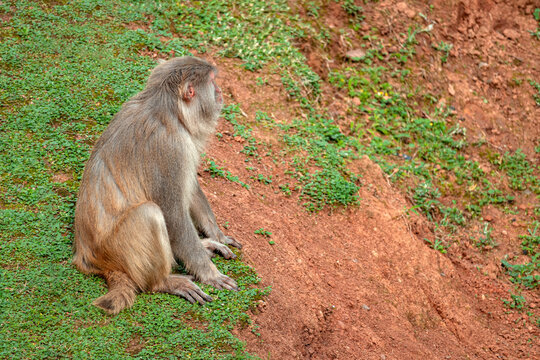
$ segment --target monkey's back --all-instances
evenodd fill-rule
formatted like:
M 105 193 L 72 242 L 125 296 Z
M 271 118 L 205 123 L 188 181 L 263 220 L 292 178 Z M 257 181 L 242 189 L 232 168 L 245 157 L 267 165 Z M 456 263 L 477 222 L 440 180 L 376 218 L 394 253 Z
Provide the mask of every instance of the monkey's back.
M 85 167 L 79 191 L 75 214 L 75 223 L 74 262 L 80 270 L 89 273 L 97 272 L 95 261 L 96 250 L 100 248 L 102 243 L 113 233 L 116 225 L 123 215 L 129 208 L 150 200 L 148 184 L 140 180 L 146 178 L 146 172 L 151 164 L 147 153 L 150 149 L 139 149 L 135 147 L 141 135 L 147 137 L 146 142 L 152 142 L 153 128 L 151 119 L 139 111 L 141 104 L 132 101 L 125 104 L 119 113 L 113 119 L 96 144 Z

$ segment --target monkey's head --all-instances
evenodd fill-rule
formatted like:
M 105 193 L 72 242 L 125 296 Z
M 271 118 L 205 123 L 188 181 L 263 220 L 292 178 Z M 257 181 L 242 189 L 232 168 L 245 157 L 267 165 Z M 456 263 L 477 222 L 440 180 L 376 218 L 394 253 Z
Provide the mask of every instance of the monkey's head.
M 163 95 L 176 101 L 180 112 L 181 120 L 189 122 L 196 121 L 205 121 L 216 122 L 223 105 L 223 100 L 222 93 L 215 81 L 217 73 L 217 68 L 205 61 L 199 58 L 186 56 L 172 59 L 165 62 L 157 66 L 153 71 L 148 81 L 147 89 L 154 89 L 160 92 L 164 92 Z

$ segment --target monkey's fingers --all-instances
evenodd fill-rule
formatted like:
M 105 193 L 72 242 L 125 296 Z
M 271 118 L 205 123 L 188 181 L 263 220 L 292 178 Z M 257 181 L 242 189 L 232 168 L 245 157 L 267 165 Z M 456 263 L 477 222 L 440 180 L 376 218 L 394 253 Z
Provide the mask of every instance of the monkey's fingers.
M 234 259 L 237 257 L 227 246 L 223 245 L 222 247 L 216 249 L 216 252 L 226 259 Z
M 215 256 L 215 253 L 217 253 L 224 257 L 226 259 L 234 259 L 237 257 L 236 256 L 227 246 L 220 243 L 211 239 L 205 239 L 203 240 L 202 241 L 203 245 L 206 249 L 210 256 L 211 257 Z
M 230 236 L 225 236 L 225 238 L 222 242 L 225 244 L 230 245 L 239 249 L 243 248 L 242 247 L 242 245 L 232 237 Z

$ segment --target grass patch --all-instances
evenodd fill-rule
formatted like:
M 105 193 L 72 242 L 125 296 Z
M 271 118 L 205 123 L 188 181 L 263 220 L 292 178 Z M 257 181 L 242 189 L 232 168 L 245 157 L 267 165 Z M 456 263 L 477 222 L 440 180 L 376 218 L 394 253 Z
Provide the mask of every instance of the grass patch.
M 3 2 L 0 10 L 9 19 L 1 23 L 0 122 L 0 261 L 0 358 L 117 358 L 250 359 L 255 357 L 246 352 L 244 344 L 231 334 L 234 326 L 251 326 L 247 310 L 268 291 L 251 287 L 258 282 L 257 274 L 239 260 L 227 261 L 214 259 L 220 271 L 235 278 L 242 289 L 238 292 L 219 291 L 204 285 L 205 289 L 216 301 L 203 307 L 191 304 L 174 296 L 159 294 L 145 294 L 138 296 L 134 306 L 115 317 L 108 317 L 91 305 L 91 301 L 106 292 L 103 279 L 82 275 L 70 264 L 74 208 L 79 182 L 91 147 L 123 102 L 142 89 L 150 71 L 156 64 L 147 54 L 151 52 L 171 52 L 184 55 L 192 44 L 188 39 L 162 42 L 163 33 L 134 29 L 126 24 L 144 24 L 153 17 L 152 27 L 158 27 L 158 4 L 85 0 L 74 2 L 43 3 L 27 1 Z M 231 180 L 235 177 L 211 163 L 210 170 Z M 185 15 L 192 13 L 180 7 L 178 11 Z
M 536 219 L 529 228 L 527 234 L 520 236 L 522 250 L 523 254 L 529 255 L 530 259 L 528 262 L 516 264 L 512 264 L 506 256 L 502 261 L 502 264 L 510 277 L 510 281 L 518 285 L 520 285 L 528 289 L 536 289 L 540 283 L 540 231 L 540 223 Z
M 539 169 L 527 161 L 524 153 L 519 149 L 513 154 L 506 152 L 502 157 L 499 165 L 500 169 L 505 171 L 509 179 L 511 188 L 517 190 L 524 190 L 529 189 L 538 195 L 540 195 L 540 179 L 535 175 L 535 171 Z
M 493 248 L 498 245 L 497 244 L 491 235 L 493 229 L 490 227 L 489 223 L 485 222 L 480 235 L 481 236 L 471 238 L 475 246 L 479 248 L 484 250 L 488 250 Z

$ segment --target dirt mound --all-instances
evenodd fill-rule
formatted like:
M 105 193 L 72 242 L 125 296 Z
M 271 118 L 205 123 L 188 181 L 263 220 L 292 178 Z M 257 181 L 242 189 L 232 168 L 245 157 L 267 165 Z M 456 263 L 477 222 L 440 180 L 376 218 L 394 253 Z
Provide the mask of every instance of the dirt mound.
M 475 266 L 465 260 L 451 259 L 426 246 L 423 237 L 430 237 L 429 224 L 414 214 L 408 215 L 405 210 L 410 207 L 406 200 L 389 182 L 379 167 L 366 157 L 353 164 L 364 179 L 360 191 L 361 205 L 357 208 L 309 215 L 296 199 L 284 197 L 276 186 L 256 185 L 248 190 L 219 178 L 211 178 L 208 173 L 201 173 L 201 181 L 220 223 L 230 222 L 228 233 L 243 241 L 243 256 L 254 266 L 262 279 L 262 286 L 272 286 L 271 296 L 260 302 L 253 319 L 261 328 L 241 330 L 239 335 L 247 341 L 249 350 L 264 358 L 290 359 L 365 359 L 448 358 L 534 358 L 540 352 L 526 340 L 539 334 L 534 327 L 514 329 L 512 321 L 521 321 L 520 317 L 508 318 L 500 299 L 507 296 L 507 282 L 478 274 Z M 214 141 L 208 153 L 233 173 L 249 179 L 250 173 L 244 167 L 244 157 L 239 152 L 244 145 L 232 136 L 234 131 L 229 123 L 222 122 L 218 131 L 225 135 L 220 141 Z M 253 101 L 284 100 L 286 95 L 277 90 L 255 97 L 241 91 L 242 83 L 228 90 L 241 103 L 249 121 L 262 104 Z M 257 166 L 278 180 L 284 171 L 264 157 Z M 220 64 L 222 76 L 230 78 L 235 76 L 235 65 L 232 60 Z M 267 238 L 253 234 L 259 227 L 272 232 L 273 246 Z M 286 116 L 286 110 L 277 110 L 277 120 Z
M 466 263 L 453 263 L 446 257 L 426 246 L 418 234 L 429 229 L 422 219 L 407 216 L 404 210 L 409 206 L 404 198 L 391 187 L 379 167 L 365 157 L 357 164 L 363 171 L 365 184 L 359 192 L 363 203 L 358 209 L 308 216 L 296 199 L 285 199 L 261 187 L 250 191 L 240 188 L 232 189 L 221 181 L 203 176 L 202 181 L 211 201 L 220 214 L 220 222 L 231 221 L 230 233 L 244 241 L 244 257 L 255 266 L 263 281 L 263 286 L 272 286 L 272 294 L 258 306 L 255 317 L 260 337 L 246 329 L 240 334 L 248 341 L 250 350 L 264 358 L 268 354 L 277 359 L 360 359 L 451 358 L 493 358 L 497 355 L 533 358 L 534 349 L 525 341 L 538 330 L 530 327 L 530 332 L 515 329 L 504 314 L 500 299 L 506 296 L 505 284 L 482 276 Z M 214 143 L 210 154 L 220 160 L 235 163 L 234 143 Z M 272 232 L 273 246 L 264 238 L 252 234 L 261 227 Z
M 500 299 L 508 297 L 509 283 L 501 274 L 499 253 L 491 260 L 479 257 L 465 245 L 457 246 L 449 256 L 427 247 L 424 238 L 433 238 L 431 225 L 422 218 L 405 210 L 412 206 L 401 193 L 393 187 L 379 167 L 366 157 L 352 164 L 363 177 L 359 195 L 362 203 L 356 208 L 309 215 L 295 197 L 285 198 L 275 185 L 256 185 L 248 190 L 202 172 L 201 181 L 220 223 L 230 222 L 228 233 L 244 242 L 243 255 L 256 269 L 262 279 L 262 286 L 272 286 L 271 295 L 260 303 L 252 318 L 261 328 L 240 330 L 239 335 L 248 342 L 248 349 L 263 358 L 286 359 L 489 359 L 540 358 L 539 331 L 520 313 L 508 314 Z M 467 0 L 450 2 L 436 0 L 429 16 L 435 26 L 432 35 L 419 34 L 416 71 L 423 74 L 426 88 L 454 105 L 463 125 L 479 138 L 500 150 L 522 148 L 530 156 L 536 156 L 533 150 L 540 135 L 540 108 L 534 104 L 532 87 L 513 85 L 531 78 L 540 79 L 538 42 L 530 41 L 528 31 L 536 26 L 531 14 L 540 1 L 515 1 Z M 295 109 L 289 107 L 279 79 L 268 78 L 269 85 L 264 93 L 254 93 L 255 73 L 250 79 L 233 60 L 219 59 L 222 78 L 233 79 L 225 94 L 240 104 L 248 121 L 253 121 L 256 110 L 269 111 L 278 123 L 294 117 Z M 405 19 L 417 19 L 428 4 L 383 1 L 365 6 L 365 28 L 378 27 L 383 35 L 406 31 Z M 252 174 L 244 168 L 244 158 L 239 152 L 243 146 L 233 135 L 230 123 L 222 122 L 219 131 L 225 136 L 212 144 L 209 155 L 237 175 L 248 179 Z M 314 69 L 324 78 L 331 65 L 308 40 L 299 45 Z M 496 232 L 517 234 L 502 212 L 488 207 Z M 449 63 L 443 64 L 433 55 L 432 42 L 453 43 Z M 345 13 L 331 1 L 324 21 L 332 26 L 343 26 Z M 266 157 L 255 165 L 278 181 L 285 171 Z M 334 61 L 343 61 L 347 46 L 336 41 L 332 50 L 336 55 Z M 253 234 L 260 227 L 272 232 L 272 246 L 267 238 Z M 257 132 L 257 136 L 280 147 L 271 134 Z M 530 307 L 538 306 L 538 298 L 530 297 Z

